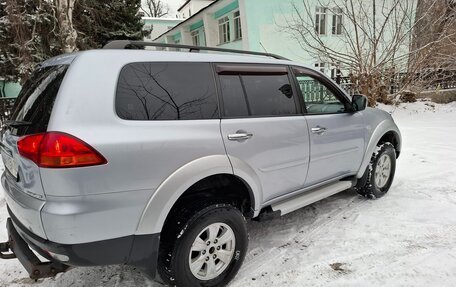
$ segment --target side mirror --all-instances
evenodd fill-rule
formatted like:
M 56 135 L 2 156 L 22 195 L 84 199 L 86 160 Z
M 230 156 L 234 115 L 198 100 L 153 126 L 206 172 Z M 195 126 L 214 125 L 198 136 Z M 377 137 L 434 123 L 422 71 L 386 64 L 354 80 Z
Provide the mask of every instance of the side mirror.
M 365 110 L 367 106 L 368 102 L 368 100 L 366 96 L 358 94 L 356 94 L 352 96 L 352 107 L 354 112 L 359 111 Z

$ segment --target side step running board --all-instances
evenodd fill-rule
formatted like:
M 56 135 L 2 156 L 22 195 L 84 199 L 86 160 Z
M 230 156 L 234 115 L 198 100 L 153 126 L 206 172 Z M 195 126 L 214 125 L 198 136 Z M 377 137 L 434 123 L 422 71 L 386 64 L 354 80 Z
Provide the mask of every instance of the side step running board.
M 352 181 L 338 181 L 338 182 L 323 186 L 313 190 L 305 192 L 302 194 L 280 202 L 271 205 L 271 207 L 274 212 L 279 211 L 281 215 L 283 215 L 291 212 L 308 205 L 350 188 L 352 187 Z

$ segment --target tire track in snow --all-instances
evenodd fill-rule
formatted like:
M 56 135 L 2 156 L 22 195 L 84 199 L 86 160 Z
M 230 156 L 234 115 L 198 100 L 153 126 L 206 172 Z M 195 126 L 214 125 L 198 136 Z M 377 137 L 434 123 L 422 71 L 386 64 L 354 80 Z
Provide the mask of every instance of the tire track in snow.
M 246 256 L 246 259 L 241 270 L 239 277 L 258 276 L 264 268 L 262 267 L 271 265 L 270 258 L 274 258 L 274 262 L 286 263 L 290 258 L 287 256 L 290 249 L 303 250 L 303 246 L 307 247 L 311 244 L 313 239 L 317 239 L 319 234 L 328 230 L 333 223 L 340 221 L 343 217 L 347 218 L 357 213 L 357 209 L 367 204 L 368 200 L 356 195 L 356 193 L 349 191 L 344 191 L 342 195 L 353 194 L 351 199 L 342 206 L 339 204 L 341 194 L 336 195 L 313 204 L 300 210 L 293 212 L 288 215 L 284 216 L 284 220 L 291 219 L 296 224 L 298 228 L 295 235 L 278 245 L 266 251 L 262 246 L 251 249 Z M 300 218 L 308 214 L 309 208 L 313 213 L 315 220 L 309 225 L 299 226 Z M 272 225 L 281 219 L 274 219 L 269 221 L 264 222 L 264 225 Z M 331 205 L 336 202 L 339 207 L 338 209 L 327 208 L 328 205 Z M 252 242 L 257 238 L 253 237 L 249 240 Z M 331 272 L 327 274 L 334 276 Z M 329 212 L 324 212 L 327 210 L 332 210 Z M 264 229 L 264 226 L 259 227 Z

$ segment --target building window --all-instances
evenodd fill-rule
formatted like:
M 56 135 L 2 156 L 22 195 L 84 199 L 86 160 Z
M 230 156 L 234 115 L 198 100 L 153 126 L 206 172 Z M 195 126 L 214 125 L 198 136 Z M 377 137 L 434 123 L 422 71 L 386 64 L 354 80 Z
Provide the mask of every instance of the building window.
M 240 13 L 239 11 L 235 11 L 233 17 L 234 15 L 234 24 L 235 40 L 243 39 L 242 38 L 241 21 L 240 17 Z
M 218 20 L 219 30 L 219 44 L 227 43 L 230 42 L 230 31 L 229 18 L 226 16 Z
M 316 20 L 315 25 L 317 34 L 321 35 L 325 35 L 326 33 L 326 20 L 327 8 L 321 7 L 317 7 L 316 10 Z
M 336 63 L 331 65 L 331 77 L 333 80 L 337 80 L 341 75 L 340 64 L 340 62 L 336 62 Z
M 336 8 L 333 10 L 332 29 L 332 34 L 335 35 L 341 35 L 342 33 L 342 28 L 343 10 L 340 8 Z
M 200 46 L 200 43 L 199 30 L 196 30 L 191 32 L 192 42 L 194 46 Z
M 325 74 L 325 66 L 326 66 L 324 62 L 322 63 L 315 63 L 315 68 L 321 72 L 321 73 Z

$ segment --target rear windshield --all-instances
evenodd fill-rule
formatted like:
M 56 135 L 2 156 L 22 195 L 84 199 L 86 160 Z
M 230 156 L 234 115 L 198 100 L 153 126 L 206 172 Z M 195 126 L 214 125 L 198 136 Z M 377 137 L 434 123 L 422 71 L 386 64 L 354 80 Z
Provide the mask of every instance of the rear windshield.
M 40 68 L 33 73 L 28 81 L 24 84 L 13 109 L 11 120 L 18 121 L 30 122 L 30 124 L 12 129 L 13 134 L 20 136 L 27 134 L 38 133 L 46 131 L 52 109 L 60 86 L 68 67 L 67 65 L 58 65 Z

